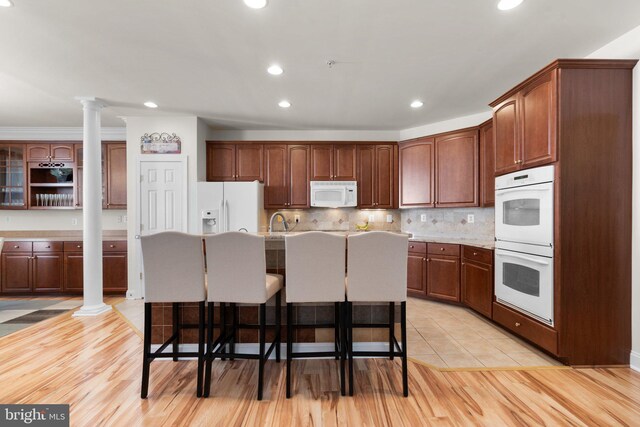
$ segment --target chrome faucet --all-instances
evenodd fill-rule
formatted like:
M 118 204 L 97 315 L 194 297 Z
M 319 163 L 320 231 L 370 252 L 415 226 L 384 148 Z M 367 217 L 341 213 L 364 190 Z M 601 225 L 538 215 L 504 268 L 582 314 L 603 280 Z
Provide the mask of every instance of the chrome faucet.
M 273 231 L 273 227 L 274 219 L 279 216 L 282 220 L 285 232 L 288 232 L 289 228 L 288 224 L 284 216 L 281 212 L 276 212 L 270 217 L 269 232 L 272 233 Z

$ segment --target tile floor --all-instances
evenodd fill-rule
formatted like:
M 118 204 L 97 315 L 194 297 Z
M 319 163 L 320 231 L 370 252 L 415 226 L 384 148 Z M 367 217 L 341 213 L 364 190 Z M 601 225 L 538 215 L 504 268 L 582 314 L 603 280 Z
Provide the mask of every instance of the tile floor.
M 40 321 L 56 316 L 70 310 L 78 307 L 82 304 L 82 300 L 26 300 L 13 299 L 9 300 L 0 300 L 0 337 L 4 336 L 22 329 Z
M 425 300 L 409 298 L 407 304 L 407 335 L 409 356 L 413 359 L 441 368 L 464 368 L 540 366 L 561 366 L 562 364 L 498 327 L 486 319 L 467 308 Z

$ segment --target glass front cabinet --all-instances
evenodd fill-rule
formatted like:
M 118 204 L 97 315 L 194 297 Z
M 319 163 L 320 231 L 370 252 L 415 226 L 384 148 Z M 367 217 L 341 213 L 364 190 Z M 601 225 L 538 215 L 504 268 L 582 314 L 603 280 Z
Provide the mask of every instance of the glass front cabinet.
M 25 157 L 25 146 L 21 144 L 0 144 L 0 209 L 27 209 L 25 194 L 26 194 L 25 171 L 26 166 Z

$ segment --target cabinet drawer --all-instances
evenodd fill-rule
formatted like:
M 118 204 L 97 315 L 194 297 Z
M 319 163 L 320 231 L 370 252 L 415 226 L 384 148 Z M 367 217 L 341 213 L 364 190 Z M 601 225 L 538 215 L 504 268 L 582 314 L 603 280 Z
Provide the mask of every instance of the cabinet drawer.
M 9 252 L 32 252 L 33 245 L 31 241 L 9 241 L 5 242 L 2 248 L 2 252 L 6 253 Z
M 446 244 L 432 243 L 428 243 L 427 248 L 429 254 L 435 254 L 453 256 L 460 256 L 460 245 L 454 244 Z
M 427 244 L 423 242 L 416 242 L 410 241 L 408 245 L 408 251 L 412 253 L 416 253 L 425 254 L 427 249 Z
M 64 242 L 64 252 L 82 252 L 83 248 L 83 242 L 81 241 L 66 241 L 68 242 Z
M 493 264 L 493 251 L 486 249 L 479 248 L 470 246 L 463 246 L 463 258 L 480 262 L 491 265 Z
M 104 241 L 103 244 L 103 252 L 123 252 L 127 251 L 127 242 L 125 241 Z
M 557 332 L 549 327 L 538 322 L 528 317 L 498 303 L 493 302 L 493 320 L 518 335 L 536 344 L 554 354 L 558 354 Z
M 33 252 L 61 252 L 63 249 L 63 242 L 57 241 L 52 242 L 44 241 L 33 242 Z

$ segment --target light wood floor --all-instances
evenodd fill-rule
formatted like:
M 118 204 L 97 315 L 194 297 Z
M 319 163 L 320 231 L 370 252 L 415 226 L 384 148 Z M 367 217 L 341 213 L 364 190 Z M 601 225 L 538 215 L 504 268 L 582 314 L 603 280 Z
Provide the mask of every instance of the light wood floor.
M 195 361 L 152 363 L 150 394 L 147 400 L 139 399 L 142 340 L 117 312 L 111 312 L 96 318 L 71 318 L 69 313 L 42 322 L 0 340 L 0 403 L 70 403 L 72 426 L 199 425 L 284 425 L 347 425 L 351 426 L 416 425 L 640 425 L 640 374 L 627 369 L 559 369 L 444 372 L 409 363 L 411 397 L 402 399 L 399 363 L 380 359 L 356 360 L 356 397 L 340 397 L 338 391 L 336 361 L 295 361 L 294 397 L 288 401 L 284 396 L 284 364 L 267 363 L 265 401 L 255 401 L 257 361 L 214 362 L 212 398 L 200 399 L 195 398 Z

